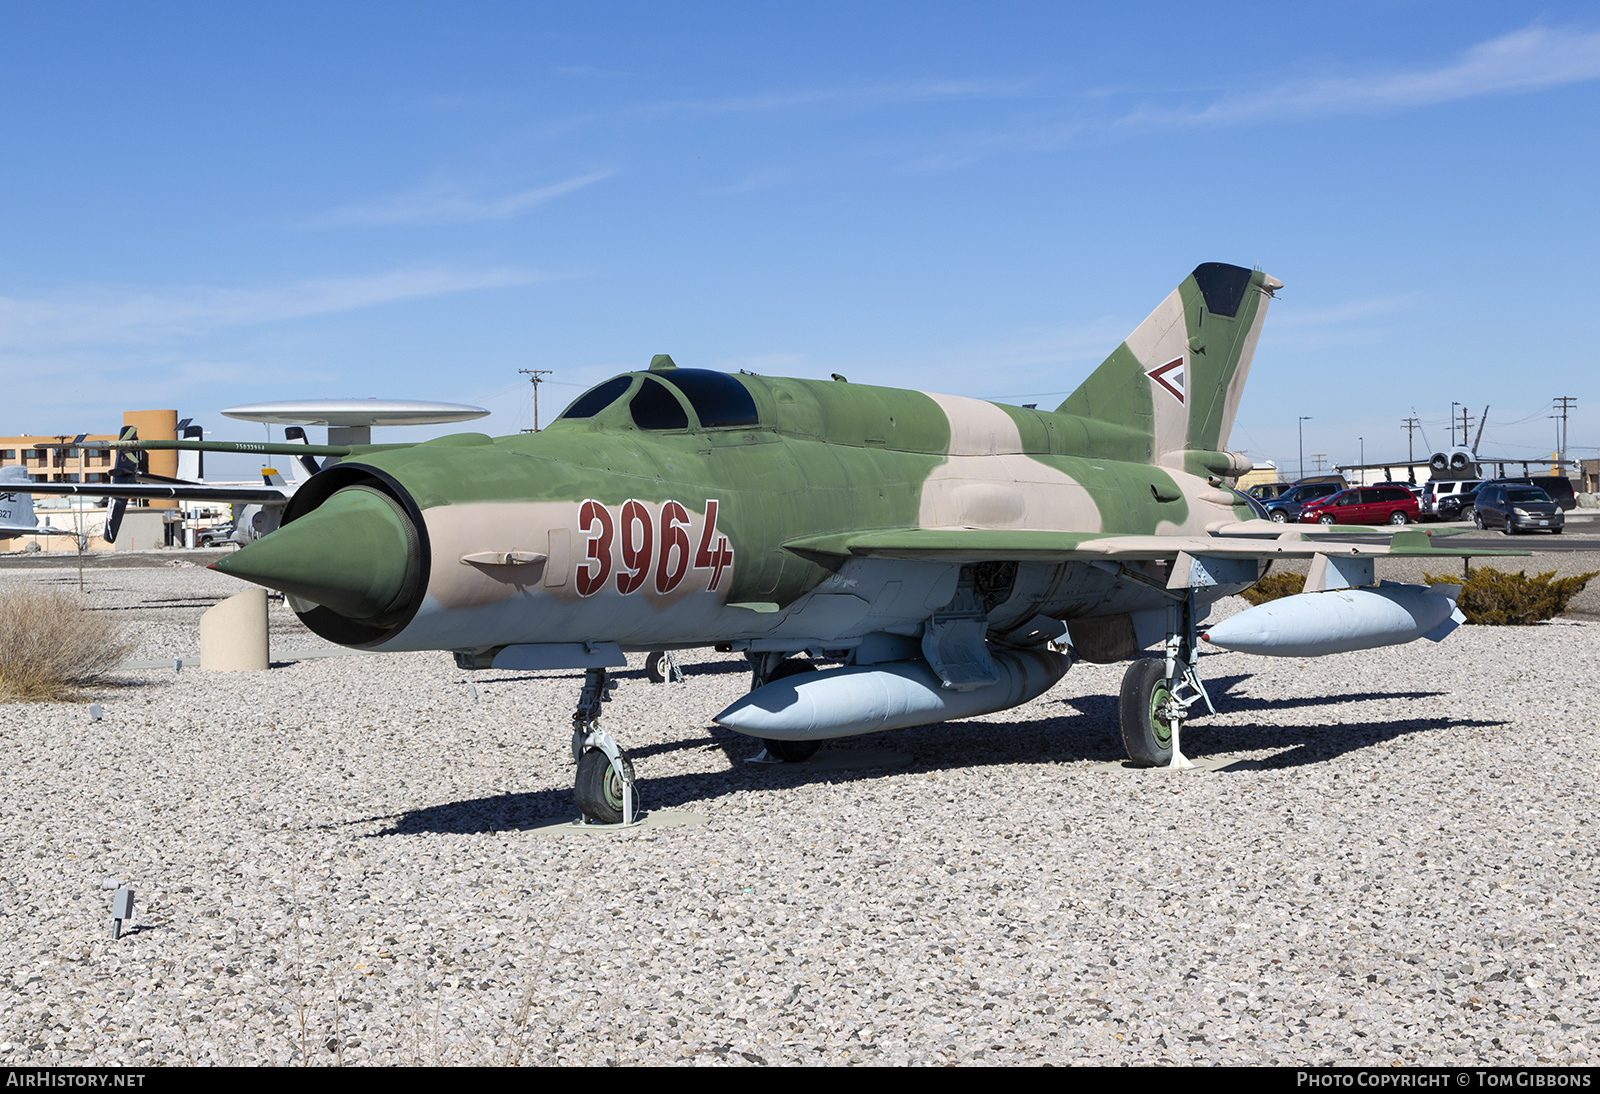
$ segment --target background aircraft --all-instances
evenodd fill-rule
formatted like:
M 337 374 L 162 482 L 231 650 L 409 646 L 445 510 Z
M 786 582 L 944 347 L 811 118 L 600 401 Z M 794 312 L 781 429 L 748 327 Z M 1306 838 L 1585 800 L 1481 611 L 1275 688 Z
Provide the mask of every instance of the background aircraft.
M 321 468 L 318 457 L 333 461 L 352 451 L 351 443 L 367 445 L 373 426 L 428 424 L 469 420 L 489 414 L 482 408 L 457 404 L 400 400 L 342 399 L 338 400 L 300 400 L 235 407 L 222 412 L 240 420 L 285 425 L 283 444 L 204 441 L 201 429 L 184 420 L 177 429 L 186 439 L 173 441 L 138 441 L 129 429 L 117 443 L 124 448 L 108 484 L 32 483 L 29 489 L 36 494 L 112 499 L 103 538 L 115 542 L 128 501 L 161 499 L 229 503 L 234 510 L 230 540 L 243 545 L 277 529 L 300 474 L 315 475 Z M 274 468 L 262 469 L 262 485 L 202 483 L 204 451 L 285 455 L 291 458 L 287 477 Z M 174 479 L 148 473 L 144 459 L 129 455 L 128 451 L 178 450 L 180 475 Z M 320 446 L 310 445 L 304 428 L 308 425 L 328 426 L 331 437 L 345 443 Z
M 74 531 L 57 529 L 39 524 L 31 495 L 27 490 L 31 487 L 31 479 L 26 469 L 19 465 L 0 469 L 0 539 L 40 535 L 77 536 Z
M 1529 474 L 1530 466 L 1537 468 L 1550 461 L 1520 457 L 1481 456 L 1478 452 L 1490 407 L 1486 405 L 1472 444 L 1461 444 L 1431 453 L 1428 458 L 1420 460 L 1412 459 L 1350 465 L 1339 465 L 1334 469 L 1340 472 L 1376 470 L 1390 471 L 1403 468 L 1408 469 L 1408 480 L 1415 482 L 1415 469 L 1425 467 L 1429 469 L 1431 480 L 1471 480 L 1489 477 L 1483 470 L 1490 467 L 1495 469 L 1494 477 L 1506 477 L 1506 468 L 1520 468 L 1520 473 L 1525 476 Z
M 1134 660 L 1121 687 L 1120 721 L 1129 756 L 1138 763 L 1182 765 L 1180 724 L 1206 693 L 1195 668 L 1202 632 L 1218 646 L 1303 656 L 1444 636 L 1460 621 L 1452 591 L 1373 583 L 1373 556 L 1486 554 L 1434 548 L 1423 531 L 1400 532 L 1385 544 L 1329 543 L 1302 529 L 1285 531 L 1222 481 L 1249 466 L 1225 447 L 1269 300 L 1282 283 L 1260 272 L 1211 262 L 1196 268 L 1054 413 L 908 390 L 678 368 L 668 356 L 590 389 L 542 433 L 500 438 L 465 433 L 411 446 L 353 449 L 294 493 L 280 531 L 218 562 L 214 568 L 284 592 L 308 628 L 337 643 L 374 650 L 451 650 L 462 668 L 587 670 L 573 734 L 578 808 L 592 821 L 629 823 L 634 813 L 633 769 L 598 717 L 625 652 L 708 646 L 749 655 L 753 690 L 717 717 L 785 759 L 803 758 L 823 739 L 992 712 L 1028 701 L 1054 685 L 1073 659 L 1124 661 L 1160 641 L 1165 656 Z M 1312 558 L 1306 593 L 1248 611 L 1204 633 L 1200 624 L 1212 601 L 1254 584 L 1274 558 Z

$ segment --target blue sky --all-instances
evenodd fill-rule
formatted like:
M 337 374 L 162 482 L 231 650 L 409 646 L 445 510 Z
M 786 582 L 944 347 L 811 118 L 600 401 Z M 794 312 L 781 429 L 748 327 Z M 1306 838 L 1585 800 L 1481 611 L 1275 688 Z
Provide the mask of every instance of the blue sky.
M 714 5 L 7 5 L 0 16 L 0 365 L 8 391 L 0 433 L 114 429 L 124 409 L 174 406 L 226 439 L 260 439 L 263 428 L 220 418 L 220 407 L 267 399 L 380 396 L 484 404 L 492 434 L 532 425 L 523 367 L 556 370 L 540 397 L 545 420 L 587 385 L 667 351 L 684 365 L 853 380 L 1054 406 L 1200 261 L 1258 265 L 1286 282 L 1261 342 L 1232 445 L 1291 466 L 1304 413 L 1306 451 L 1342 461 L 1402 453 L 1413 411 L 1437 448 L 1453 401 L 1491 409 L 1483 449 L 1537 457 L 1553 446 L 1552 397 L 1577 396 L 1570 455 L 1595 456 L 1600 437 L 1595 361 L 1600 10 L 1588 4 L 1386 3 L 1304 5 Z

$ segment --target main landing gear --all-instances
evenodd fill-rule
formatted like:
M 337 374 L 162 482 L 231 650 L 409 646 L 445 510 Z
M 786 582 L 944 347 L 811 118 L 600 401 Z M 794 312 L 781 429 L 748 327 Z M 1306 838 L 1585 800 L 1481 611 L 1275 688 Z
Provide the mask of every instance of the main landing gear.
M 785 653 L 751 653 L 747 655 L 752 665 L 752 678 L 750 690 L 754 691 L 768 683 L 796 675 L 819 671 L 809 659 L 786 659 Z M 747 761 L 753 763 L 799 763 L 810 759 L 820 748 L 821 740 L 780 740 L 762 739 L 763 751 Z
M 1180 730 L 1192 707 L 1203 700 L 1212 714 L 1216 711 L 1196 671 L 1198 653 L 1193 592 L 1168 604 L 1168 634 L 1165 657 L 1136 660 L 1129 668 L 1123 680 L 1119 704 L 1121 731 L 1128 757 L 1136 766 L 1187 769 L 1195 766 L 1180 751 Z
M 572 750 L 577 767 L 574 792 L 582 823 L 588 825 L 631 826 L 637 822 L 639 801 L 633 767 L 609 733 L 599 727 L 602 703 L 609 702 L 617 682 L 608 678 L 606 668 L 588 668 L 573 721 Z

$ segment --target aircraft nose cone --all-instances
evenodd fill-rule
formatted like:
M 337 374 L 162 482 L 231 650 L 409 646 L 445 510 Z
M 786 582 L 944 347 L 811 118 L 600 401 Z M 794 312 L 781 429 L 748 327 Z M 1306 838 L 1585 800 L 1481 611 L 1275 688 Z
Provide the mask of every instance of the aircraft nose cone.
M 390 497 L 371 488 L 358 486 L 340 489 L 317 508 L 215 564 L 220 571 L 325 607 L 341 616 L 357 621 L 375 621 L 403 607 L 415 589 L 421 564 L 416 533 L 404 511 Z

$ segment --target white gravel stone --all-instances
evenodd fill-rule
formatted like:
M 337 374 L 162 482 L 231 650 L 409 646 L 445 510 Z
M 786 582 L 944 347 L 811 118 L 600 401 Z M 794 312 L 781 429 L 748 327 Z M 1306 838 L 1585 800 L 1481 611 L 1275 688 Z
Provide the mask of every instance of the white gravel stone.
M 1600 624 L 1564 621 L 1528 628 L 1463 628 L 1446 641 L 1306 661 L 1207 653 L 1201 667 L 1221 711 L 1186 728 L 1183 748 L 1215 769 L 1183 774 L 1122 768 L 1115 705 L 1122 667 L 1080 665 L 1039 701 L 982 719 L 833 742 L 832 751 L 911 752 L 909 766 L 804 772 L 742 763 L 758 747 L 709 720 L 749 684 L 740 659 L 687 654 L 685 685 L 648 685 L 636 656 L 604 718 L 638 765 L 646 807 L 701 813 L 709 823 L 579 840 L 540 832 L 541 821 L 571 814 L 569 737 L 579 674 L 463 673 L 444 652 L 283 660 L 326 645 L 273 605 L 274 669 L 259 673 L 139 670 L 95 691 L 101 723 L 80 704 L 0 705 L 6 807 L 0 843 L 0 1064 L 140 1065 L 174 1063 L 1277 1063 L 1594 1064 L 1600 1054 L 1595 725 L 1600 706 L 1581 678 L 1600 657 Z M 84 603 L 139 630 L 138 660 L 193 655 L 200 611 L 243 586 L 215 571 L 157 564 L 89 568 Z M 112 943 L 104 876 L 123 878 L 139 894 L 131 928 Z M 0 584 L 77 586 L 76 570 L 6 562 Z

